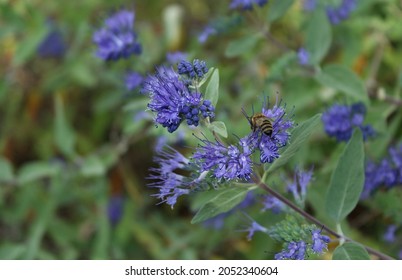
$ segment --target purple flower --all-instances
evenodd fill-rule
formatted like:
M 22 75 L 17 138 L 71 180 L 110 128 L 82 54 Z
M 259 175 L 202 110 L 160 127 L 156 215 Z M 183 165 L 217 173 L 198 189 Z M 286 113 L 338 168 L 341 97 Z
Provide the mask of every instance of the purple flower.
M 126 74 L 125 79 L 125 83 L 127 90 L 131 91 L 140 86 L 142 83 L 144 79 L 144 77 L 140 74 L 137 72 L 130 72 Z
M 321 230 L 316 229 L 318 230 L 312 230 L 312 245 L 311 249 L 312 249 L 314 253 L 319 254 L 323 253 L 323 251 L 327 249 L 327 245 L 330 241 L 330 239 L 329 237 L 325 235 L 321 235 Z
M 209 36 L 214 35 L 218 33 L 217 29 L 211 26 L 208 26 L 204 28 L 204 29 L 198 37 L 198 41 L 201 43 L 205 43 L 209 37 Z
M 389 150 L 389 154 L 392 161 L 395 167 L 395 172 L 397 177 L 396 182 L 398 184 L 402 184 L 402 143 L 400 143 L 399 146 L 391 147 Z
M 187 85 L 172 68 L 158 67 L 156 75 L 151 76 L 144 82 L 143 91 L 149 93 L 151 100 L 147 107 L 156 114 L 155 122 L 167 128 L 170 133 L 174 132 L 179 126 L 182 121 L 186 119 L 188 125 L 193 125 L 197 126 L 199 122 L 199 117 L 200 113 L 204 118 L 214 116 L 214 108 L 208 100 L 203 100 L 201 93 L 197 91 L 191 91 Z
M 263 198 L 262 205 L 263 203 L 263 207 L 261 211 L 265 211 L 269 209 L 275 214 L 278 214 L 282 212 L 286 207 L 286 205 L 281 201 L 275 197 L 270 195 L 265 195 Z
M 245 214 L 246 216 L 251 222 L 250 226 L 243 230 L 240 231 L 243 231 L 248 232 L 247 239 L 250 241 L 254 235 L 255 232 L 262 232 L 267 233 L 268 231 L 269 230 L 258 223 L 250 217 L 249 216 Z
M 287 248 L 283 250 L 279 253 L 275 254 L 275 259 L 278 260 L 282 260 L 286 259 L 293 260 L 304 260 L 305 258 L 306 251 L 307 247 L 306 242 L 302 241 L 297 241 L 299 242 L 290 242 L 287 244 Z
M 178 64 L 178 73 L 181 75 L 187 75 L 189 78 L 194 79 L 196 78 L 201 79 L 208 71 L 208 69 L 205 62 L 194 58 L 193 63 L 183 60 Z
M 365 182 L 363 191 L 361 195 L 361 199 L 366 199 L 372 194 L 379 188 L 383 186 L 387 187 L 388 189 L 396 186 L 402 183 L 402 144 L 399 144 L 399 146 L 392 147 L 388 149 L 389 157 L 383 159 L 377 164 L 371 161 L 366 162 L 365 175 Z
M 310 182 L 312 177 L 313 172 L 313 168 L 306 172 L 298 168 L 297 167 L 294 177 L 294 181 L 289 183 L 287 187 L 288 191 L 292 193 L 296 201 L 300 202 L 298 203 L 303 203 L 306 197 L 307 190 L 307 186 Z
M 116 225 L 119 221 L 122 215 L 124 203 L 123 205 L 123 197 L 120 195 L 112 195 L 114 196 L 110 197 L 107 209 L 108 216 L 109 220 L 112 225 Z
M 167 60 L 169 64 L 174 65 L 178 63 L 183 60 L 186 60 L 187 56 L 187 54 L 182 52 L 176 51 L 178 52 L 170 52 L 166 54 L 166 60 Z
M 214 178 L 228 180 L 239 179 L 248 180 L 252 172 L 252 166 L 251 155 L 253 151 L 253 144 L 248 136 L 241 139 L 237 145 L 231 145 L 227 146 L 217 141 L 212 142 L 205 139 L 199 139 L 204 144 L 199 146 L 193 156 L 195 164 L 199 166 L 201 172 L 206 171 L 212 171 Z
M 64 54 L 66 50 L 66 46 L 62 35 L 60 31 L 52 27 L 52 28 L 47 35 L 42 41 L 38 47 L 37 50 L 38 55 L 42 57 L 62 57 Z
M 366 112 L 365 107 L 363 103 L 356 103 L 350 106 L 346 105 L 335 104 L 322 114 L 322 121 L 324 125 L 324 129 L 329 136 L 334 137 L 339 141 L 348 141 L 351 137 L 354 128 L 357 127 L 361 129 L 365 140 L 375 135 L 374 129 L 369 125 L 364 126 L 363 123 Z
M 300 48 L 297 53 L 298 59 L 300 65 L 307 65 L 309 64 L 310 56 L 309 52 L 304 48 Z
M 386 231 L 383 236 L 383 238 L 386 242 L 391 243 L 395 242 L 396 238 L 395 235 L 396 229 L 397 231 L 397 226 L 393 224 L 388 226 Z
M 257 5 L 261 7 L 265 5 L 268 1 L 269 0 L 232 0 L 231 5 L 230 3 L 230 8 L 233 9 L 239 8 L 243 10 L 252 10 L 254 5 Z
M 287 144 L 291 134 L 287 131 L 295 125 L 291 119 L 294 115 L 288 116 L 286 112 L 286 105 L 282 106 L 280 100 L 278 104 L 278 98 L 276 98 L 276 102 L 273 108 L 269 108 L 269 102 L 263 102 L 265 103 L 262 109 L 262 114 L 270 120 L 272 124 L 272 133 L 268 135 L 264 133 L 258 128 L 249 135 L 249 137 L 253 143 L 260 151 L 260 161 L 263 163 L 271 163 L 280 156 L 279 149 Z M 247 114 L 243 111 L 244 114 L 250 123 L 253 129 L 252 118 L 247 116 Z
M 316 6 L 317 5 L 316 0 L 304 0 L 303 3 L 303 9 L 306 11 L 311 11 L 315 10 Z
M 342 0 L 342 2 L 339 6 L 335 7 L 331 6 L 327 6 L 326 10 L 328 19 L 332 23 L 330 24 L 336 25 L 340 23 L 342 21 L 348 18 L 351 12 L 355 10 L 357 6 L 357 1 L 355 0 Z
M 194 184 L 195 181 L 177 173 L 177 170 L 188 170 L 189 166 L 189 160 L 180 153 L 172 148 L 168 146 L 167 150 L 161 150 L 154 160 L 160 166 L 150 169 L 152 173 L 149 179 L 154 181 L 147 186 L 159 189 L 159 193 L 153 195 L 162 200 L 161 203 L 165 202 L 173 208 L 177 201 L 177 198 L 190 193 L 190 186 Z
M 133 29 L 133 24 L 135 16 L 133 12 L 126 10 L 121 10 L 105 20 L 104 26 L 95 32 L 93 36 L 93 41 L 98 47 L 96 54 L 98 57 L 106 61 L 113 60 L 117 60 L 121 58 L 127 58 L 133 54 L 139 55 L 142 51 L 141 46 L 137 41 L 137 35 Z

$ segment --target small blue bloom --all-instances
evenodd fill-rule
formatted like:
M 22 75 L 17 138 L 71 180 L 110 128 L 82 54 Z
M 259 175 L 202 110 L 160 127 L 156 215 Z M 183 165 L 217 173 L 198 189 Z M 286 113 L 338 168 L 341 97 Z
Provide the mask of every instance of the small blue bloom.
M 123 211 L 123 205 L 124 207 L 123 201 L 123 197 L 120 195 L 112 195 L 114 196 L 110 197 L 107 210 L 109 220 L 112 225 L 116 225 L 118 223 L 121 218 Z
M 144 79 L 144 77 L 140 74 L 137 72 L 130 72 L 126 74 L 125 79 L 125 83 L 127 90 L 131 91 L 140 86 L 142 83 Z
M 304 260 L 307 248 L 306 242 L 302 241 L 297 241 L 299 242 L 290 242 L 287 244 L 287 248 L 283 250 L 279 253 L 275 254 L 275 259 L 278 260 L 282 260 L 286 259 L 293 260 Z
M 38 47 L 37 50 L 38 55 L 42 57 L 62 57 L 66 51 L 66 47 L 62 34 L 58 29 L 52 28 L 47 35 L 42 41 Z
M 239 8 L 243 10 L 252 10 L 254 5 L 257 5 L 261 7 L 265 5 L 268 1 L 269 0 L 232 0 L 231 5 L 230 3 L 230 8 L 233 9 Z
M 304 0 L 303 3 L 303 9 L 306 11 L 311 11 L 315 10 L 317 3 L 317 1 L 315 0 Z
M 251 222 L 250 226 L 243 230 L 240 231 L 243 231 L 248 232 L 247 239 L 250 241 L 254 235 L 255 232 L 262 232 L 267 233 L 268 231 L 269 230 L 258 223 L 250 217 L 247 214 L 246 216 Z
M 287 190 L 292 193 L 296 201 L 300 203 L 304 203 L 306 197 L 307 191 L 307 187 L 310 182 L 312 178 L 313 171 L 312 167 L 309 171 L 305 172 L 301 169 L 297 168 L 295 173 L 293 182 L 288 183 Z
M 275 214 L 278 214 L 282 212 L 286 207 L 286 205 L 281 201 L 275 197 L 271 195 L 265 195 L 262 202 L 263 206 L 262 210 L 263 212 L 269 209 Z
M 137 41 L 137 35 L 134 31 L 133 26 L 135 16 L 133 12 L 126 10 L 122 10 L 117 12 L 105 20 L 104 26 L 95 32 L 93 36 L 93 41 L 98 47 L 96 54 L 98 57 L 106 61 L 113 60 L 117 60 L 121 58 L 127 58 L 133 54 L 139 55 L 142 51 L 141 46 Z
M 330 241 L 330 239 L 329 237 L 325 235 L 321 235 L 321 231 L 317 229 L 317 230 L 312 231 L 312 245 L 311 249 L 312 249 L 314 253 L 319 254 L 323 253 L 323 251 L 327 249 L 327 245 Z
M 165 150 L 160 151 L 154 160 L 159 166 L 155 168 L 150 169 L 152 173 L 149 179 L 155 181 L 147 185 L 150 187 L 159 189 L 159 193 L 153 195 L 162 200 L 161 203 L 165 202 L 173 208 L 177 201 L 177 198 L 183 195 L 186 195 L 190 193 L 190 186 L 194 184 L 194 181 L 184 176 L 177 173 L 177 170 L 187 170 L 189 167 L 189 160 L 180 153 L 172 148 L 169 147 Z
M 148 93 L 151 99 L 148 108 L 157 114 L 155 120 L 155 122 L 167 128 L 170 133 L 174 132 L 179 126 L 182 121 L 186 120 L 189 125 L 197 126 L 199 123 L 199 115 L 201 114 L 204 118 L 209 117 L 214 117 L 214 108 L 209 100 L 204 100 L 200 92 L 190 90 L 188 86 L 174 70 L 170 67 L 158 67 L 156 75 L 151 76 L 144 82 L 143 91 Z
M 212 142 L 205 139 L 200 139 L 203 144 L 199 146 L 193 156 L 194 161 L 200 168 L 201 172 L 206 171 L 212 171 L 214 178 L 228 180 L 239 179 L 248 180 L 252 172 L 252 161 L 250 156 L 254 150 L 252 142 L 249 137 L 240 138 L 239 144 L 227 146 L 217 141 Z
M 208 27 L 205 27 L 203 31 L 202 31 L 198 37 L 198 41 L 203 44 L 204 43 L 206 42 L 208 38 L 212 35 L 214 35 L 218 33 L 217 29 L 211 26 L 206 26 Z
M 402 183 L 402 144 L 399 144 L 399 146 L 392 147 L 388 149 L 389 157 L 383 159 L 377 164 L 371 161 L 366 162 L 365 175 L 365 182 L 363 191 L 361 195 L 361 199 L 367 199 L 371 195 L 379 188 L 383 186 L 387 187 L 388 189 L 396 186 Z
M 208 69 L 205 62 L 194 58 L 193 63 L 183 60 L 178 64 L 178 73 L 181 75 L 186 75 L 190 78 L 193 79 L 197 78 L 201 79 L 208 71 Z
M 185 53 L 177 51 L 178 52 L 170 52 L 166 54 L 166 59 L 169 64 L 174 65 L 178 63 L 183 60 L 186 60 L 188 55 Z
M 354 128 L 357 127 L 362 130 L 364 139 L 366 139 L 375 135 L 375 131 L 372 127 L 368 125 L 364 126 L 363 123 L 366 112 L 366 109 L 363 103 L 356 103 L 350 106 L 346 105 L 335 104 L 322 114 L 322 121 L 324 125 L 324 129 L 329 136 L 334 137 L 339 141 L 348 141 L 351 137 Z
M 386 231 L 383 236 L 383 238 L 386 242 L 391 243 L 395 242 L 396 238 L 395 235 L 397 228 L 397 226 L 393 224 L 388 226 Z
M 304 48 L 300 48 L 297 53 L 298 59 L 300 65 L 307 65 L 309 64 L 310 56 L 309 52 Z
M 264 105 L 262 109 L 262 114 L 266 116 L 270 120 L 272 124 L 272 135 L 267 135 L 263 133 L 258 129 L 255 131 L 250 133 L 249 138 L 253 143 L 260 151 L 260 161 L 263 163 L 271 163 L 280 156 L 279 149 L 284 146 L 288 143 L 290 136 L 289 130 L 295 125 L 291 119 L 293 115 L 289 116 L 286 111 L 286 105 L 282 106 L 280 100 L 278 103 L 278 98 L 276 98 L 276 102 L 273 108 L 269 108 L 269 102 L 264 102 Z M 251 124 L 250 118 L 244 113 L 250 123 Z
M 327 16 L 332 25 L 336 25 L 340 23 L 342 21 L 348 18 L 351 12 L 352 12 L 356 9 L 357 5 L 357 1 L 355 0 L 342 0 L 342 3 L 338 6 L 337 7 L 329 6 L 326 8 Z

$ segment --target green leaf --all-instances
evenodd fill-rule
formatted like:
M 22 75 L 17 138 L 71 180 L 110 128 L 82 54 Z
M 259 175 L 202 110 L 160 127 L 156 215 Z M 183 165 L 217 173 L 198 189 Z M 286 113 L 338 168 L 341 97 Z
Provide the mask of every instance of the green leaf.
M 75 135 L 70 126 L 65 115 L 65 112 L 61 96 L 57 95 L 55 97 L 55 110 L 56 114 L 54 124 L 54 133 L 55 141 L 57 146 L 65 155 L 70 156 L 74 155 Z
M 201 207 L 194 217 L 191 222 L 192 224 L 197 223 L 204 221 L 221 213 L 227 212 L 244 200 L 247 194 L 250 189 L 242 187 L 230 187 L 222 191 L 214 191 L 218 194 Z
M 293 62 L 294 62 L 296 58 L 296 54 L 293 52 L 289 52 L 281 56 L 270 66 L 270 70 L 269 74 L 268 81 L 274 81 L 282 78 L 286 69 L 288 69 L 289 65 Z
M 343 65 L 339 65 L 333 64 L 325 67 L 321 72 L 317 74 L 316 78 L 318 82 L 325 86 L 336 89 L 344 93 L 351 98 L 356 101 L 361 101 L 368 105 L 369 103 L 368 97 L 363 83 L 355 73 Z
M 206 73 L 198 84 L 198 87 L 201 87 L 209 78 L 214 71 L 215 69 L 216 68 L 212 67 L 210 68 L 209 68 L 207 73 Z
M 149 103 L 149 99 L 148 98 L 146 99 L 136 99 L 123 106 L 123 111 L 145 111 L 147 108 L 147 104 Z
M 210 100 L 213 106 L 216 106 L 217 103 L 219 98 L 219 71 L 217 68 L 213 73 L 209 82 L 206 89 L 205 98 L 206 100 Z
M 273 22 L 278 19 L 282 17 L 290 7 L 293 4 L 294 0 L 276 0 L 270 5 L 268 13 L 268 20 L 269 22 Z
M 57 174 L 60 170 L 59 166 L 51 163 L 49 162 L 43 162 L 37 161 L 39 162 L 34 162 L 28 163 L 21 167 L 21 168 L 18 173 L 17 177 L 18 183 L 22 185 L 36 180 L 48 177 L 51 177 Z
M 330 24 L 324 11 L 318 8 L 312 15 L 309 20 L 307 27 L 306 44 L 305 42 L 306 48 L 310 55 L 310 62 L 313 64 L 318 64 L 324 57 L 327 53 L 330 47 L 332 39 L 332 29 Z
M 92 156 L 87 157 L 82 164 L 82 169 L 81 167 L 80 173 L 84 176 L 89 177 L 98 176 L 102 176 L 106 173 L 106 168 L 103 162 L 99 157 L 95 155 L 90 155 Z
M 345 218 L 355 207 L 358 202 L 361 193 L 363 189 L 364 181 L 364 150 L 362 133 L 360 129 L 355 129 L 352 137 L 349 141 L 339 159 L 336 167 L 333 173 L 332 173 L 330 185 L 326 197 L 326 210 L 329 216 L 337 222 L 339 222 Z
M 41 42 L 45 37 L 49 31 L 45 24 L 44 25 L 43 19 L 38 16 L 34 16 L 34 17 L 30 23 L 29 30 L 24 30 L 27 32 L 23 33 L 26 35 L 21 42 L 18 43 L 15 54 L 13 57 L 13 65 L 20 65 L 26 63 L 36 52 L 38 47 Z
M 12 181 L 14 179 L 13 170 L 12 166 L 6 158 L 0 157 L 0 182 L 8 181 Z
M 254 34 L 252 35 L 246 36 L 234 41 L 230 42 L 227 47 L 225 51 L 225 56 L 231 58 L 231 57 L 235 57 L 249 52 L 254 48 L 257 43 L 261 38 L 261 34 Z
M 348 242 L 336 248 L 333 254 L 333 260 L 370 260 L 370 257 L 368 253 L 364 247 L 358 244 L 354 243 Z
M 266 172 L 270 173 L 287 163 L 297 152 L 309 137 L 313 131 L 315 131 L 317 126 L 320 122 L 321 114 L 318 114 L 305 121 L 295 128 L 291 133 L 291 139 L 289 144 L 283 148 L 281 152 L 281 156 L 277 159 L 274 162 L 269 168 Z
M 215 121 L 208 125 L 208 127 L 211 131 L 215 132 L 224 137 L 227 138 L 228 135 L 227 132 L 226 126 L 224 122 L 220 121 Z

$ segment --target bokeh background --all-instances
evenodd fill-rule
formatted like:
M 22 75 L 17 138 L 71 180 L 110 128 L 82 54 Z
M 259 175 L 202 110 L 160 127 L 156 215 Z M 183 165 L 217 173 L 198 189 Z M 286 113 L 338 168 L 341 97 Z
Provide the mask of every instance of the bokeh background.
M 208 66 L 218 68 L 220 75 L 220 99 L 216 109 L 218 118 L 224 121 L 230 134 L 243 135 L 249 131 L 249 126 L 241 113 L 241 107 L 261 106 L 261 96 L 279 93 L 291 109 L 294 105 L 295 121 L 301 122 L 324 110 L 335 102 L 349 102 L 348 98 L 322 86 L 312 76 L 309 68 L 301 68 L 294 60 L 295 52 L 304 45 L 309 14 L 303 9 L 303 1 L 296 0 L 286 14 L 271 23 L 270 29 L 273 39 L 254 41 L 253 36 L 266 27 L 263 20 L 270 6 L 250 12 L 229 10 L 229 1 L 204 0 L 200 1 L 170 0 L 131 1 L 123 0 L 108 1 L 96 0 L 80 1 L 0 0 L 0 259 L 271 259 L 282 246 L 263 234 L 257 234 L 249 242 L 243 229 L 249 222 L 243 211 L 262 223 L 273 224 L 280 220 L 280 216 L 262 211 L 257 201 L 208 223 L 190 224 L 191 220 L 204 197 L 194 196 L 180 199 L 173 209 L 154 198 L 155 190 L 146 187 L 156 143 L 167 143 L 184 153 L 191 153 L 197 141 L 188 127 L 172 135 L 152 123 L 152 114 L 145 112 L 148 100 L 138 89 L 127 90 L 124 80 L 128 71 L 136 71 L 144 75 L 154 72 L 155 66 L 169 63 L 166 57 L 168 53 L 181 51 L 190 59 L 197 58 L 205 60 Z M 376 92 L 382 92 L 398 98 L 402 84 L 402 19 L 401 1 L 365 0 L 345 22 L 333 28 L 332 45 L 322 64 L 338 62 L 354 71 L 374 94 L 366 119 L 381 135 L 366 145 L 369 157 L 379 159 L 386 154 L 387 147 L 401 139 L 401 107 L 378 98 Z M 402 222 L 401 193 L 397 188 L 379 193 L 372 200 L 360 203 L 344 224 L 346 233 L 354 239 L 397 257 L 398 243 L 388 244 L 383 239 L 386 225 Z M 291 177 L 294 166 L 315 166 L 315 179 L 310 189 L 307 210 L 325 221 L 323 200 L 332 170 L 344 146 L 329 138 L 320 127 L 287 167 L 271 179 L 280 187 L 284 176 Z M 105 62 L 95 56 L 96 47 L 92 42 L 93 33 L 111 13 L 122 8 L 135 11 L 134 29 L 143 48 L 143 54 L 114 62 Z M 198 37 L 209 24 L 219 28 L 219 33 L 200 43 Z M 327 252 L 322 258 L 331 258 Z

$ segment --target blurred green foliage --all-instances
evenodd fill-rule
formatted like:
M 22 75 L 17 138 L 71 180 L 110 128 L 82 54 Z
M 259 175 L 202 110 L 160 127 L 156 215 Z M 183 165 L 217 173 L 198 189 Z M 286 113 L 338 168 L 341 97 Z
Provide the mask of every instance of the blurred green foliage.
M 210 192 L 180 199 L 173 209 L 157 201 L 152 195 L 156 191 L 146 187 L 148 170 L 153 164 L 154 145 L 159 137 L 167 137 L 168 143 L 189 154 L 197 144 L 197 138 L 185 137 L 185 145 L 177 145 L 177 136 L 155 127 L 150 116 L 140 117 L 148 101 L 138 90 L 129 92 L 124 85 L 124 74 L 131 69 L 145 75 L 153 72 L 155 66 L 166 63 L 166 52 L 181 51 L 188 53 L 190 58 L 200 58 L 216 69 L 205 93 L 213 96 L 219 87 L 219 99 L 216 109 L 215 131 L 223 136 L 244 135 L 251 129 L 241 113 L 241 106 L 251 110 L 251 103 L 260 109 L 263 94 L 273 96 L 278 90 L 288 106 L 295 106 L 296 122 L 301 123 L 319 113 L 334 102 L 364 101 L 369 107 L 367 121 L 373 125 L 380 135 L 375 141 L 365 143 L 366 157 L 378 159 L 385 155 L 388 145 L 401 141 L 402 113 L 395 100 L 401 100 L 402 72 L 402 53 L 401 2 L 396 0 L 364 0 L 349 19 L 338 26 L 330 26 L 322 12 L 307 16 L 302 10 L 300 1 L 284 1 L 279 7 L 275 1 L 262 9 L 244 13 L 228 10 L 229 1 L 172 1 L 106 1 L 96 0 L 82 1 L 2 0 L 0 4 L 0 168 L 0 259 L 270 259 L 281 245 L 262 234 L 257 234 L 250 243 L 240 229 L 248 223 L 240 214 L 226 217 L 222 230 L 190 223 L 201 202 L 217 194 Z M 308 193 L 308 210 L 327 223 L 324 201 L 332 172 L 345 146 L 327 137 L 319 124 L 306 143 L 302 141 L 288 163 L 280 169 L 274 166 L 268 180 L 283 191 L 283 176 L 291 175 L 294 166 L 315 166 L 315 179 Z M 391 245 L 385 245 L 381 239 L 385 224 L 402 222 L 400 203 L 402 196 L 400 189 L 377 194 L 371 201 L 359 204 L 344 223 L 344 232 L 356 240 L 391 254 L 396 254 Z M 92 34 L 109 14 L 122 6 L 137 13 L 134 25 L 143 48 L 143 54 L 123 61 L 105 63 L 95 56 Z M 53 27 L 59 30 L 66 44 L 66 53 L 60 57 L 45 58 L 37 54 L 38 46 Z M 305 45 L 312 51 L 314 66 L 321 65 L 318 73 L 313 66 L 304 68 L 297 65 L 296 50 Z M 258 221 L 273 224 L 281 219 L 276 215 L 261 212 L 258 204 L 247 210 Z M 205 44 L 199 44 L 197 37 L 205 27 L 213 22 L 221 28 L 221 34 L 210 37 Z M 108 209 L 114 198 L 121 198 L 122 214 L 117 223 L 109 220 Z M 189 127 L 183 127 L 184 135 L 192 135 Z

